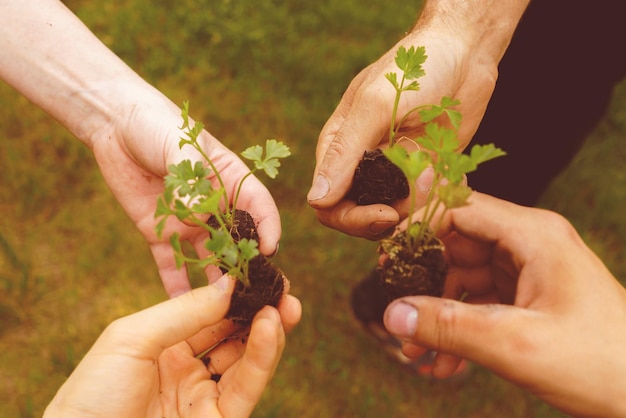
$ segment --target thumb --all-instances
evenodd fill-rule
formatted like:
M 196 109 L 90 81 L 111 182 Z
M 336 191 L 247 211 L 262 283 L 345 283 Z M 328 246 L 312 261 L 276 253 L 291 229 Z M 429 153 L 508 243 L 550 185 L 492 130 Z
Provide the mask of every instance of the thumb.
M 379 143 L 389 125 L 389 121 L 381 117 L 381 112 L 372 112 L 372 106 L 358 105 L 350 108 L 348 113 L 344 115 L 342 109 L 347 106 L 340 104 L 339 108 L 331 117 L 320 134 L 318 143 L 317 156 L 318 163 L 315 170 L 312 186 L 308 193 L 307 198 L 311 206 L 317 209 L 322 209 L 334 206 L 348 192 L 356 168 L 365 151 L 375 148 Z
M 195 335 L 203 329 L 217 323 L 223 319 L 230 305 L 230 298 L 234 285 L 234 279 L 225 275 L 209 286 L 198 288 L 131 315 L 114 321 L 101 336 L 100 344 L 116 347 L 121 345 L 129 348 L 142 356 L 158 357 L 163 350 Z
M 517 350 L 511 344 L 522 339 L 517 335 L 512 335 L 520 329 L 513 322 L 520 323 L 515 319 L 521 315 L 521 309 L 511 306 L 494 304 L 484 305 L 473 305 L 453 300 L 422 296 L 413 296 L 396 300 L 387 307 L 384 318 L 385 325 L 390 333 L 405 341 L 437 351 L 459 356 L 497 371 L 508 368 L 503 362 L 503 353 L 508 353 L 506 363 L 513 361 L 512 356 Z

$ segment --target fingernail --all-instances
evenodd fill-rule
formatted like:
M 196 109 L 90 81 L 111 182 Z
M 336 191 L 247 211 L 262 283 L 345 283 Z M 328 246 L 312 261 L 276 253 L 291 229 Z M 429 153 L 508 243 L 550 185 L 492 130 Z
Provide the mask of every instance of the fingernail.
M 417 180 L 417 187 L 422 193 L 427 194 L 430 192 L 434 178 L 434 171 L 432 167 L 427 167 L 420 175 Z
M 223 292 L 224 292 L 228 289 L 229 285 L 229 280 L 232 280 L 231 279 L 227 274 L 223 274 L 218 280 L 211 284 L 214 286 L 214 287 Z
M 310 201 L 314 201 L 320 199 L 324 197 L 328 194 L 330 189 L 330 185 L 328 180 L 323 174 L 318 174 L 306 198 Z
M 387 235 L 392 233 L 397 223 L 388 221 L 378 221 L 371 223 L 368 227 L 369 232 L 376 235 Z
M 385 325 L 389 332 L 399 337 L 413 337 L 417 329 L 418 313 L 417 309 L 413 305 L 400 301 L 391 304 L 386 310 L 384 319 Z

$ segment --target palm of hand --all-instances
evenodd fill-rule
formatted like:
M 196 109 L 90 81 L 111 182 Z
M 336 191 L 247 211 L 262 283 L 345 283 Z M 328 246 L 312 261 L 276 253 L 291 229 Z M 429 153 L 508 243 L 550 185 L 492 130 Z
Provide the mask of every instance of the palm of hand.
M 221 393 L 218 388 L 218 383 L 211 379 L 212 375 L 200 360 L 195 358 L 188 344 L 184 342 L 163 352 L 158 361 L 158 368 L 156 375 L 151 378 L 158 386 L 152 392 L 152 397 L 149 401 L 150 407 L 146 416 L 158 418 L 165 416 L 171 417 L 204 416 L 218 417 L 222 415 L 217 404 Z M 228 373 L 219 385 L 228 385 Z M 130 414 L 128 416 L 139 416 Z
M 196 161 L 201 160 L 200 154 L 189 147 L 179 148 L 181 119 L 179 109 L 174 106 L 156 109 L 149 107 L 131 112 L 129 117 L 123 118 L 127 122 L 120 128 L 111 127 L 100 132 L 93 142 L 93 151 L 105 181 L 126 212 L 149 243 L 167 293 L 171 296 L 190 290 L 189 279 L 185 269 L 177 269 L 169 237 L 175 231 L 183 241 L 189 241 L 199 254 L 203 254 L 202 244 L 208 233 L 199 228 L 187 226 L 173 219 L 169 221 L 161 238 L 156 235 L 155 228 L 158 220 L 154 218 L 157 200 L 164 190 L 163 181 L 168 165 L 177 163 L 185 159 Z M 254 177 L 249 177 L 244 184 L 238 206 L 253 213 L 259 225 L 259 234 L 264 238 L 259 249 L 267 255 L 273 252 L 280 236 L 280 221 L 277 208 L 268 190 Z M 223 178 L 228 195 L 231 199 L 239 182 L 249 171 L 246 165 L 234 154 L 208 133 L 204 132 L 202 136 L 204 147 Z

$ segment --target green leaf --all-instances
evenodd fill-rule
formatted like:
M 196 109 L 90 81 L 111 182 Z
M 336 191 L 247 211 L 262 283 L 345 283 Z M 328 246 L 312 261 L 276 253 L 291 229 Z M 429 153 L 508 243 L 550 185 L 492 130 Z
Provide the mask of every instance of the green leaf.
M 438 186 L 437 191 L 438 197 L 447 209 L 451 209 L 468 205 L 468 199 L 472 193 L 472 189 L 465 185 L 461 184 L 448 183 L 448 184 Z
M 278 173 L 278 169 L 281 165 L 279 159 L 288 157 L 291 153 L 288 147 L 281 142 L 274 139 L 267 139 L 265 146 L 265 157 L 263 157 L 263 149 L 258 145 L 249 147 L 241 153 L 242 156 L 254 162 L 255 169 L 264 171 L 271 179 L 276 177 Z
M 498 148 L 493 144 L 489 144 L 483 145 L 477 144 L 472 147 L 470 154 L 472 159 L 477 165 L 495 158 L 506 155 L 506 153 L 502 149 Z
M 440 154 L 438 163 L 440 166 L 439 170 L 446 179 L 451 183 L 461 184 L 464 179 L 464 175 L 475 170 L 477 166 L 473 160 L 467 155 L 455 152 L 449 152 Z
M 403 91 L 418 91 L 420 90 L 420 86 L 418 82 L 414 81 L 409 84 L 403 87 Z
M 422 122 L 426 123 L 430 122 L 445 113 L 450 121 L 453 127 L 458 130 L 462 118 L 462 114 L 454 109 L 450 109 L 450 107 L 460 104 L 460 101 L 452 99 L 448 97 L 442 97 L 440 105 L 433 105 L 419 112 Z
M 220 259 L 223 264 L 230 268 L 237 265 L 238 258 L 239 254 L 237 245 L 231 235 L 227 231 L 220 229 L 216 230 L 212 228 L 210 239 L 209 237 L 205 243 L 205 248 L 216 255 L 216 257 Z
M 248 261 L 255 257 L 259 255 L 258 244 L 256 240 L 250 240 L 243 237 L 238 243 L 238 247 L 242 258 L 247 261 Z
M 430 122 L 438 117 L 442 114 L 443 114 L 443 109 L 440 107 L 434 105 L 430 107 L 419 111 L 420 118 L 423 123 L 427 123 Z
M 165 186 L 167 193 L 176 193 L 181 197 L 189 196 L 190 197 L 202 196 L 210 194 L 214 188 L 207 177 L 211 174 L 211 170 L 203 165 L 199 160 L 192 167 L 191 160 L 184 160 L 178 164 L 169 166 L 170 173 L 165 178 Z
M 204 197 L 198 202 L 193 205 L 191 209 L 194 213 L 205 214 L 214 214 L 220 212 L 220 203 L 222 199 L 223 195 L 222 190 L 217 190 L 212 192 Z
M 249 160 L 254 161 L 262 161 L 263 149 L 260 145 L 254 145 L 244 150 L 241 154 L 244 157 Z
M 430 123 L 425 126 L 425 135 L 417 139 L 418 144 L 423 148 L 437 154 L 452 152 L 455 152 L 459 147 L 459 143 L 457 139 L 456 130 L 441 126 L 436 123 Z
M 278 141 L 274 139 L 266 139 L 266 154 L 268 159 L 273 158 L 271 159 L 280 158 L 285 158 L 291 155 L 291 152 L 288 146 L 287 146 L 282 142 Z
M 184 101 L 183 103 L 183 107 L 181 111 L 181 115 L 183 119 L 183 123 L 180 129 L 183 130 L 189 127 L 189 101 Z
M 161 238 L 162 236 L 163 230 L 165 226 L 167 219 L 168 218 L 164 217 L 158 222 L 155 228 L 156 233 L 158 238 Z
M 405 149 L 400 146 L 394 146 L 384 150 L 383 153 L 386 157 L 402 171 L 409 181 L 411 185 L 419 176 L 431 163 L 429 154 L 418 151 L 408 153 Z
M 174 203 L 174 209 L 173 213 L 179 220 L 183 221 L 193 216 L 193 213 L 190 208 L 187 207 L 185 203 L 184 203 L 180 200 L 176 200 Z
M 185 257 L 182 251 L 182 246 L 180 240 L 179 233 L 175 233 L 170 237 L 169 241 L 174 251 L 176 266 L 178 270 L 183 266 L 185 261 Z
M 386 73 L 385 76 L 391 83 L 396 89 L 396 90 L 399 89 L 399 85 L 397 79 L 397 74 L 392 72 L 388 73 Z
M 422 65 L 426 60 L 425 48 L 423 46 L 417 47 L 412 46 L 407 50 L 404 46 L 400 46 L 397 51 L 395 61 L 399 69 L 403 71 L 406 79 L 411 80 L 419 78 L 425 75 Z

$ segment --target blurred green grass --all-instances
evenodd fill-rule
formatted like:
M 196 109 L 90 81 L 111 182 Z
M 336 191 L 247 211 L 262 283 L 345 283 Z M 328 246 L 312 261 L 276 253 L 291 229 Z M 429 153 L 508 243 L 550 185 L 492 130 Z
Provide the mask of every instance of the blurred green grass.
M 256 417 L 384 417 L 407 416 L 434 417 L 559 417 L 564 415 L 485 370 L 477 368 L 468 383 L 456 389 L 410 376 L 395 366 L 361 330 L 350 315 L 349 289 L 375 265 L 375 244 L 343 235 L 320 226 L 305 200 L 314 164 L 314 153 L 318 132 L 353 76 L 390 47 L 412 24 L 421 1 L 409 1 L 389 7 L 386 0 L 373 0 L 366 6 L 356 0 L 307 2 L 299 0 L 277 1 L 183 0 L 154 3 L 132 0 L 114 2 L 71 0 L 65 2 L 108 45 L 145 78 L 178 103 L 190 99 L 195 118 L 204 121 L 212 133 L 237 152 L 270 136 L 288 142 L 294 155 L 284 163 L 283 174 L 269 185 L 281 210 L 284 234 L 276 261 L 292 280 L 292 292 L 304 302 L 303 321 L 290 337 L 280 368 L 255 413 Z M 4 84 L 0 84 L 0 339 L 0 417 L 38 417 L 49 400 L 105 326 L 114 319 L 165 299 L 148 247 L 104 185 L 90 152 L 55 122 Z M 622 213 L 626 203 L 625 151 L 620 145 L 626 135 L 626 83 L 616 89 L 612 107 L 572 164 L 547 192 L 541 204 L 567 216 L 618 277 L 626 277 L 623 242 L 626 226 Z

